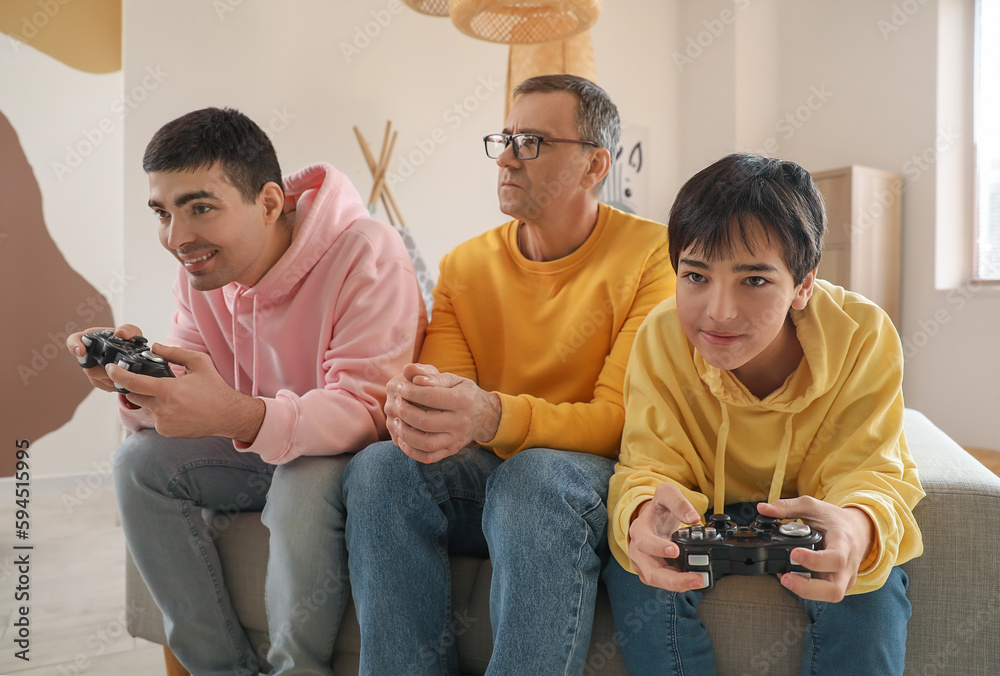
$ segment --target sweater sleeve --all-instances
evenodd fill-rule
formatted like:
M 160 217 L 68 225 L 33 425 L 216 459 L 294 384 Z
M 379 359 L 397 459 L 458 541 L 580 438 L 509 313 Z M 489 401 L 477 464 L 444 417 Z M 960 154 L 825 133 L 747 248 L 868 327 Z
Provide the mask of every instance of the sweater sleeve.
M 664 482 L 672 482 L 702 515 L 709 507 L 709 497 L 698 491 L 698 486 L 708 484 L 699 455 L 690 437 L 685 431 L 691 427 L 691 410 L 678 395 L 685 390 L 680 384 L 677 370 L 681 368 L 672 357 L 677 355 L 670 350 L 683 349 L 669 343 L 665 336 L 664 315 L 668 305 L 674 304 L 670 299 L 656 309 L 638 332 L 626 376 L 624 393 L 625 421 L 619 460 L 610 482 L 608 500 L 609 524 L 609 540 L 612 552 L 624 569 L 635 572 L 627 555 L 629 527 L 639 507 L 652 498 L 657 487 Z
M 495 438 L 483 444 L 493 449 L 501 458 L 507 458 L 524 449 L 538 447 L 559 448 L 614 458 L 618 457 L 624 420 L 623 389 L 626 368 L 636 333 L 650 311 L 663 300 L 675 293 L 675 278 L 669 259 L 669 251 L 664 237 L 663 245 L 654 250 L 646 260 L 642 273 L 638 277 L 631 304 L 625 315 L 625 319 L 613 342 L 596 382 L 592 399 L 587 402 L 553 403 L 538 397 L 497 392 L 502 404 L 501 420 Z
M 337 297 L 337 319 L 330 344 L 322 359 L 323 386 L 300 395 L 286 389 L 279 390 L 273 398 L 262 398 L 266 408 L 264 421 L 254 442 L 249 445 L 234 441 L 237 450 L 257 453 L 268 463 L 283 464 L 303 455 L 331 455 L 356 451 L 386 436 L 384 407 L 386 382 L 412 360 L 426 324 L 426 314 L 416 281 L 408 260 L 392 259 L 379 264 L 363 265 L 346 280 Z
M 869 306 L 882 319 L 866 335 L 859 347 L 853 366 L 827 416 L 826 432 L 805 459 L 798 477 L 798 492 L 843 507 L 858 507 L 870 517 L 877 531 L 874 547 L 849 594 L 862 593 L 879 589 L 895 566 L 922 554 L 922 537 L 911 510 L 924 495 L 903 434 L 904 405 L 901 391 L 902 373 L 902 354 L 899 339 L 888 317 L 874 306 Z
M 419 358 L 420 362 L 432 365 L 440 371 L 455 374 L 479 382 L 473 354 L 456 315 L 453 299 L 456 293 L 455 282 L 448 276 L 450 254 L 442 258 L 438 282 L 433 291 L 432 318 L 427 330 Z

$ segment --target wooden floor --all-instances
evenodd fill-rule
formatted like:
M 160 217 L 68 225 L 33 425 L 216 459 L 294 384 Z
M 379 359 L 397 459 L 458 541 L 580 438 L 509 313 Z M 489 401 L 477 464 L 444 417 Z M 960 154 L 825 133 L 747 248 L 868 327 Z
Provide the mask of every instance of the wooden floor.
M 107 477 L 88 477 L 96 488 L 72 480 L 52 479 L 31 482 L 29 539 L 16 539 L 14 487 L 8 478 L 0 482 L 0 624 L 0 675 L 47 676 L 163 676 L 165 672 L 162 647 L 128 635 L 126 628 L 127 611 L 124 593 L 124 537 L 117 523 L 113 495 Z M 29 605 L 30 661 L 16 658 L 19 627 L 15 626 L 20 605 Z M 15 563 L 18 555 L 29 553 L 30 599 L 26 604 L 15 600 L 20 574 Z M 14 550 L 14 545 L 33 545 L 31 550 Z

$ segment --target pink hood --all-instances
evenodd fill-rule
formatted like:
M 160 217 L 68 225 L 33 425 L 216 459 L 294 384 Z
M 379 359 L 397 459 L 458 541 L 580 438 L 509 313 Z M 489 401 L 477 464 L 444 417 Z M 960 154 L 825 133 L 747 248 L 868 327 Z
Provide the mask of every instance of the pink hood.
M 328 164 L 315 164 L 285 178 L 285 213 L 295 222 L 290 248 L 254 287 L 234 283 L 202 293 L 191 288 L 182 268 L 173 284 L 178 306 L 167 343 L 209 353 L 222 378 L 234 389 L 263 400 L 266 408 L 265 420 L 252 446 L 234 442 L 238 450 L 258 453 L 267 462 L 281 464 L 301 455 L 328 455 L 356 451 L 386 435 L 383 409 L 386 382 L 416 357 L 427 320 L 411 262 L 400 237 L 389 226 L 370 218 L 356 189 L 345 176 Z M 147 416 L 122 409 L 126 425 L 133 429 L 151 426 Z

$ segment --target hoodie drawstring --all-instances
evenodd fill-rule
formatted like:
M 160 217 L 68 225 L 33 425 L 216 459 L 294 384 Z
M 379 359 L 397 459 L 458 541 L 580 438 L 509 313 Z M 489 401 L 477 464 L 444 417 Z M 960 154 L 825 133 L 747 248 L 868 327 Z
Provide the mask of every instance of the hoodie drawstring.
M 233 298 L 232 321 L 234 376 L 234 389 L 240 392 L 240 376 L 241 368 L 238 357 L 239 352 L 238 347 L 238 304 L 243 294 L 238 289 Z M 253 298 L 252 323 L 252 371 L 251 397 L 257 397 L 259 393 L 258 372 L 257 327 L 258 301 L 258 295 L 255 294 Z
M 257 337 L 257 324 L 258 302 L 259 297 L 256 293 L 253 299 L 252 322 L 252 388 L 251 397 L 257 397 L 259 392 L 258 379 L 258 360 Z
M 730 423 L 727 404 L 721 403 L 722 422 L 719 428 L 716 451 L 715 474 L 715 490 L 714 513 L 719 514 L 724 513 L 725 491 L 725 454 L 730 426 Z
M 719 428 L 716 450 L 715 468 L 714 513 L 721 514 L 725 512 L 725 454 L 730 428 L 730 422 L 727 404 L 722 401 L 721 406 L 722 421 Z M 767 500 L 770 504 L 781 497 L 782 490 L 787 463 L 791 445 L 793 416 L 788 414 L 785 424 L 783 436 Z
M 240 368 L 238 358 L 238 324 L 237 320 L 238 306 L 241 295 L 240 291 L 237 289 L 234 294 L 233 300 L 232 319 L 233 352 L 234 388 L 237 392 L 240 392 Z
M 771 503 L 780 498 L 781 496 L 788 457 L 790 450 L 792 435 L 792 429 L 793 415 L 788 415 L 786 421 L 782 442 L 777 461 L 768 497 L 767 502 Z

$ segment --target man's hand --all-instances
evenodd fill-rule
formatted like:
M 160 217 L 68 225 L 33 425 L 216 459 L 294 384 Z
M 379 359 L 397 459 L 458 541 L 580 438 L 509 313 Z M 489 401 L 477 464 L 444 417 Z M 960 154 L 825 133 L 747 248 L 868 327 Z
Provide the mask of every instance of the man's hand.
M 153 419 L 157 432 L 164 436 L 191 438 L 210 436 L 220 436 L 251 444 L 256 437 L 264 418 L 265 408 L 263 401 L 242 394 L 225 384 L 207 353 L 154 344 L 152 351 L 172 363 L 184 366 L 187 372 L 176 378 L 159 378 L 129 372 L 113 364 L 107 366 L 107 374 L 114 383 L 130 391 L 125 397 L 130 402 L 145 409 Z
M 110 329 L 106 327 L 94 327 L 80 332 L 74 333 L 67 337 L 66 342 L 67 349 L 76 357 L 81 358 L 86 354 L 87 348 L 82 341 L 83 335 L 105 330 L 112 330 L 115 336 L 128 340 L 143 335 L 138 327 L 128 324 L 124 324 L 114 329 Z M 115 385 L 108 376 L 105 368 L 97 366 L 82 370 L 95 388 L 110 392 L 115 392 Z
M 433 366 L 418 364 L 408 364 L 402 374 L 388 382 L 385 408 L 387 427 L 394 442 L 407 455 L 421 462 L 432 463 L 454 454 L 474 442 L 484 442 L 494 438 L 500 422 L 501 406 L 499 397 L 478 387 L 472 380 L 449 373 L 441 373 Z
M 792 573 L 779 576 L 783 585 L 798 596 L 818 601 L 840 602 L 856 580 L 860 566 L 870 553 L 876 534 L 875 527 L 868 515 L 860 509 L 853 507 L 842 508 L 816 499 L 809 495 L 796 498 L 758 504 L 758 512 L 781 519 L 800 519 L 809 526 L 824 533 L 824 549 L 817 551 L 801 548 L 794 549 L 790 555 L 795 563 L 814 572 L 811 580 Z
M 658 486 L 652 499 L 640 506 L 630 525 L 628 555 L 641 581 L 648 585 L 676 592 L 684 592 L 704 587 L 705 583 L 700 573 L 682 573 L 665 559 L 676 559 L 680 552 L 678 546 L 670 540 L 671 535 L 683 524 L 699 523 L 700 518 L 696 510 L 675 485 L 665 482 Z

